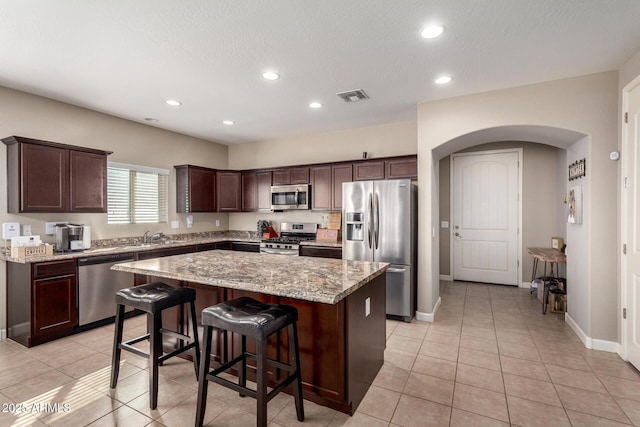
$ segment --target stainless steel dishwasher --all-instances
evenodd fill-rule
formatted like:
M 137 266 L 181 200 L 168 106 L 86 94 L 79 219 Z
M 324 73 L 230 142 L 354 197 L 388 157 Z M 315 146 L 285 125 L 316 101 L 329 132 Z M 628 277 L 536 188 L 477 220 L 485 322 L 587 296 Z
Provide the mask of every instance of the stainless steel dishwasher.
M 78 325 L 81 326 L 115 316 L 116 309 L 115 300 L 115 291 L 133 286 L 133 275 L 129 273 L 112 271 L 111 266 L 118 263 L 134 261 L 134 256 L 130 253 L 123 254 L 115 254 L 95 256 L 78 259 L 78 283 L 77 287 L 78 307 Z

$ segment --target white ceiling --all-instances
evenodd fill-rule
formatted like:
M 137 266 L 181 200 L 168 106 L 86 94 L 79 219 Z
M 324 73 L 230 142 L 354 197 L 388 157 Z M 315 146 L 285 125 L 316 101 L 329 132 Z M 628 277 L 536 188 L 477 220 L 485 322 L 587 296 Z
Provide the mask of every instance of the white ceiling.
M 159 119 L 155 126 L 226 144 L 264 140 L 311 132 L 356 127 L 414 119 L 418 102 L 616 69 L 640 49 L 640 0 L 192 0 L 188 1 L 168 0 L 0 0 L 0 85 L 37 94 L 143 123 L 146 116 Z M 363 88 L 371 99 L 354 103 L 344 103 L 335 92 Z M 438 39 L 426 40 L 419 37 L 423 26 L 433 22 L 445 25 L 447 31 Z M 264 70 L 277 70 L 282 79 L 271 83 L 260 76 Z M 432 80 L 442 74 L 450 74 L 454 81 L 444 86 L 436 86 Z M 165 104 L 166 99 L 179 99 L 184 105 L 175 108 Z M 325 105 L 316 111 L 307 106 L 313 100 Z M 224 119 L 235 120 L 233 127 L 221 124 Z

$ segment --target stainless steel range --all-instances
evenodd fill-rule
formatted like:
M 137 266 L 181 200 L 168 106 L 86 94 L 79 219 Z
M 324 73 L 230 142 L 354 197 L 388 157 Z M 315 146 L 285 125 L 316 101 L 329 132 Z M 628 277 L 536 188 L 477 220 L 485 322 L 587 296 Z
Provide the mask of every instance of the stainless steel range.
M 297 256 L 299 253 L 299 245 L 301 241 L 311 240 L 315 240 L 318 225 L 314 223 L 290 223 L 282 222 L 281 227 L 280 236 L 275 238 L 263 239 L 260 245 L 260 252 L 265 253 L 287 255 Z

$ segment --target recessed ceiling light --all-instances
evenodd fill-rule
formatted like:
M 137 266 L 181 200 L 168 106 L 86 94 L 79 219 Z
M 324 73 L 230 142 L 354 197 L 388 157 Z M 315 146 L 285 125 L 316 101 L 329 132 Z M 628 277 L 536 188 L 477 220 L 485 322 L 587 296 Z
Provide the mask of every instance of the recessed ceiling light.
M 272 80 L 277 80 L 281 77 L 280 76 L 278 73 L 270 71 L 262 73 L 262 76 L 264 79 L 274 81 Z
M 427 27 L 421 32 L 421 36 L 426 39 L 432 39 L 437 37 L 441 35 L 444 31 L 444 27 L 440 25 L 432 25 Z
M 449 76 L 442 76 L 434 80 L 435 84 L 441 85 L 446 84 L 452 81 L 452 78 Z
M 146 121 L 149 122 L 158 122 L 158 119 L 149 117 L 143 119 Z
M 309 104 L 309 107 L 315 109 L 321 108 L 324 105 L 318 102 L 313 102 Z
M 166 103 L 171 106 L 179 106 L 183 104 L 179 101 L 170 99 L 165 101 L 167 102 Z
M 221 122 L 225 125 L 231 125 L 235 124 L 235 122 L 231 120 L 224 120 Z

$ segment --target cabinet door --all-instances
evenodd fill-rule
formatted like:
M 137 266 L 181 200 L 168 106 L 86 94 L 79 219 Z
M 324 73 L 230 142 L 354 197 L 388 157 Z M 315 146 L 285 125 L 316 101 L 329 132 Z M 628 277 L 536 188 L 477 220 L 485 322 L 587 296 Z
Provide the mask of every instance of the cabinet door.
M 242 207 L 242 192 L 241 173 L 228 171 L 222 172 L 217 172 L 217 208 L 218 212 L 240 212 Z
M 289 169 L 281 169 L 277 170 L 274 170 L 273 173 L 272 185 L 286 185 L 291 184 L 291 170 Z
M 272 175 L 272 171 L 266 171 L 262 172 L 257 172 L 257 201 L 258 205 L 257 207 L 259 211 L 271 211 L 271 195 Z
M 176 211 L 179 213 L 204 212 L 215 212 L 216 202 L 215 194 L 216 192 L 216 175 L 215 170 L 211 169 L 187 165 L 175 166 L 176 170 L 176 192 L 177 196 L 176 205 Z
M 385 161 L 371 161 L 367 162 L 354 163 L 353 167 L 354 181 L 365 180 L 380 180 L 385 178 Z
M 291 180 L 291 184 L 309 184 L 310 180 L 309 179 L 310 170 L 309 167 L 298 167 L 290 169 Z
M 331 166 L 319 166 L 311 168 L 311 182 L 312 204 L 312 210 L 319 210 L 328 211 L 332 209 L 331 200 L 332 202 L 332 170 Z
M 353 179 L 353 169 L 351 164 L 346 165 L 332 166 L 333 189 L 332 196 L 332 210 L 342 210 L 342 184 L 345 182 L 351 182 Z
M 20 212 L 65 212 L 69 210 L 69 151 L 61 148 L 27 144 L 21 144 L 21 177 Z
M 395 159 L 386 161 L 386 175 L 387 179 L 398 179 L 402 178 L 417 179 L 417 157 L 407 157 L 409 158 Z
M 106 195 L 107 193 L 107 156 L 98 154 L 75 151 L 70 151 L 70 200 L 72 212 L 94 212 L 99 213 L 107 211 Z
M 242 211 L 246 212 L 257 211 L 257 174 L 254 172 L 242 172 Z
M 73 328 L 77 324 L 76 313 L 76 274 L 66 275 L 43 279 L 33 280 L 32 285 L 32 315 L 31 334 L 34 340 L 41 341 L 34 338 L 39 336 L 55 338 L 71 332 Z

